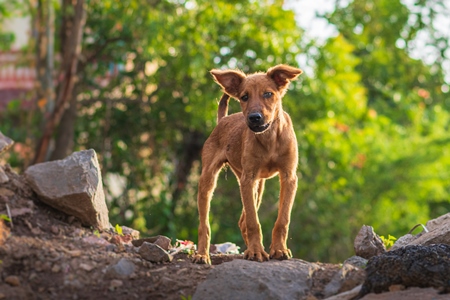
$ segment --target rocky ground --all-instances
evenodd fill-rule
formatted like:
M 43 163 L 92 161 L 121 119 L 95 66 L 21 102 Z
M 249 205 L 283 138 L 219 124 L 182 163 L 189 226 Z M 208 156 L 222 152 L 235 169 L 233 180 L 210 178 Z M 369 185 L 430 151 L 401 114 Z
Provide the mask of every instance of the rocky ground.
M 212 257 L 213 266 L 193 264 L 187 254 L 183 253 L 176 254 L 171 262 L 153 263 L 142 258 L 135 247 L 130 243 L 117 242 L 117 234 L 112 230 L 101 233 L 92 229 L 83 227 L 79 221 L 40 202 L 23 177 L 16 174 L 6 167 L 6 174 L 10 180 L 0 185 L 0 214 L 3 218 L 0 222 L 0 299 L 184 299 L 189 299 L 194 293 L 199 283 L 205 280 L 207 275 L 216 265 L 236 259 L 242 259 L 242 255 L 216 255 Z M 316 275 L 311 294 L 321 298 L 324 285 L 329 282 L 333 274 L 339 269 L 339 265 L 319 264 L 322 268 Z M 11 216 L 11 221 L 3 220 L 8 216 L 7 205 Z
M 41 202 L 31 189 L 24 177 L 16 174 L 7 166 L 0 166 L 7 178 L 0 178 L 0 299 L 192 299 L 206 299 L 195 291 L 200 284 L 203 290 L 207 277 L 211 272 L 216 283 L 230 286 L 237 283 L 227 283 L 220 275 L 233 279 L 236 267 L 230 268 L 217 275 L 221 266 L 233 266 L 228 262 L 241 260 L 240 266 L 249 264 L 249 275 L 262 270 L 259 265 L 279 267 L 278 262 L 260 263 L 243 261 L 242 255 L 229 255 L 219 254 L 212 256 L 213 266 L 193 264 L 188 253 L 176 253 L 171 261 L 157 263 L 147 260 L 137 245 L 135 232 L 119 234 L 113 229 L 100 231 L 82 226 L 78 219 L 54 209 Z M 334 264 L 310 263 L 299 260 L 290 260 L 294 264 L 307 266 L 304 275 L 307 286 L 296 298 L 309 300 L 320 299 L 349 299 L 357 294 L 332 296 L 350 290 L 364 282 L 366 274 L 364 268 L 353 264 L 338 265 Z M 436 289 L 410 289 L 397 285 L 387 293 L 365 295 L 362 299 L 450 299 L 449 294 L 439 295 Z M 277 276 L 287 282 L 294 282 L 297 278 L 286 278 L 277 271 L 267 276 Z M 240 276 L 247 276 L 245 272 L 235 276 L 243 291 L 247 285 Z M 266 293 L 272 292 L 269 286 L 259 283 L 260 289 L 269 289 Z M 289 269 L 290 264 L 285 264 L 281 267 Z M 417 294 L 420 298 L 410 297 Z

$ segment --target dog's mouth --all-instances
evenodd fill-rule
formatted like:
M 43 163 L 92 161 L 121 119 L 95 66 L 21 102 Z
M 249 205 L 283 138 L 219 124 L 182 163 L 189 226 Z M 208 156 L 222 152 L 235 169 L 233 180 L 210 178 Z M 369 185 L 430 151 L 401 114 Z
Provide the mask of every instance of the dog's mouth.
M 249 125 L 250 130 L 251 130 L 256 133 L 261 133 L 268 129 L 271 123 L 266 123 L 268 124 L 258 125 L 251 125 L 251 126 Z

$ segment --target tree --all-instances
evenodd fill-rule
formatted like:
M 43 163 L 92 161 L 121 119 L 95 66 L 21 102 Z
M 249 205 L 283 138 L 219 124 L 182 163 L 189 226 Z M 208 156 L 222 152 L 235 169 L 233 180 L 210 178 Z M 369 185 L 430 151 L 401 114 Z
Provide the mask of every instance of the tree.
M 53 13 L 51 0 L 38 1 L 37 14 L 38 31 L 37 46 L 37 70 L 38 74 L 46 73 L 46 75 L 41 82 L 41 93 L 47 103 L 43 129 L 41 138 L 38 142 L 34 160 L 34 164 L 48 160 L 50 142 L 70 101 L 75 82 L 81 47 L 82 34 L 85 21 L 85 13 L 84 0 L 71 1 L 65 0 L 62 3 L 61 16 L 61 21 L 60 52 L 62 58 L 58 75 L 59 82 L 56 99 L 53 101 L 53 50 L 54 46 L 52 42 L 53 34 Z M 42 49 L 45 53 L 40 53 Z

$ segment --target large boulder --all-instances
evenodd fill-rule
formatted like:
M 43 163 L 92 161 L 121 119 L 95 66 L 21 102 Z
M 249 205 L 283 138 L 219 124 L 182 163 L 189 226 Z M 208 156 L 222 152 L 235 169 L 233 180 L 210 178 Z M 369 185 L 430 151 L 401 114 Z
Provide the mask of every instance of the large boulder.
M 366 270 L 366 278 L 359 295 L 359 298 L 369 293 L 379 293 L 389 291 L 393 286 L 400 285 L 404 287 L 418 287 L 425 288 L 429 287 L 446 289 L 450 288 L 450 246 L 443 244 L 437 244 L 435 245 L 425 246 L 411 245 L 395 250 L 387 252 L 381 255 L 372 257 L 368 262 Z
M 101 229 L 106 229 L 110 226 L 109 222 L 108 211 L 105 201 L 105 197 L 103 189 L 101 173 L 96 154 L 93 149 L 76 152 L 64 159 L 60 160 L 37 164 L 29 167 L 25 172 L 25 176 L 30 185 L 41 201 L 61 211 L 78 218 L 85 226 L 91 226 Z
M 261 263 L 245 260 L 238 259 L 217 266 L 209 272 L 207 279 L 198 286 L 193 296 L 193 299 L 245 299 L 249 300 L 280 299 L 301 299 L 307 296 L 312 284 L 311 274 L 318 265 L 297 259 L 281 261 L 272 261 Z

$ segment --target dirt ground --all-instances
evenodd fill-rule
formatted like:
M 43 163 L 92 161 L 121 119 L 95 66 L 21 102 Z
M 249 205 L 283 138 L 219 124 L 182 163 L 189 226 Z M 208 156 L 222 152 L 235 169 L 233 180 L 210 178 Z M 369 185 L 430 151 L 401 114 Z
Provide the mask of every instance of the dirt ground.
M 193 264 L 187 254 L 176 254 L 172 262 L 156 264 L 142 259 L 131 244 L 115 244 L 108 241 L 117 234 L 112 231 L 100 233 L 92 229 L 83 227 L 75 218 L 55 210 L 40 202 L 28 186 L 24 178 L 6 169 L 9 181 L 0 185 L 0 217 L 11 215 L 13 220 L 0 220 L 0 299 L 188 299 L 193 295 L 198 284 L 206 279 L 208 272 L 218 264 L 235 259 L 242 259 L 242 255 L 216 255 L 212 257 L 213 266 Z M 311 294 L 321 300 L 323 287 L 329 282 L 332 276 L 340 267 L 332 264 L 321 264 L 322 268 L 315 276 Z M 122 258 L 127 258 L 135 264 L 134 273 L 126 276 L 111 272 L 110 267 L 116 264 Z

